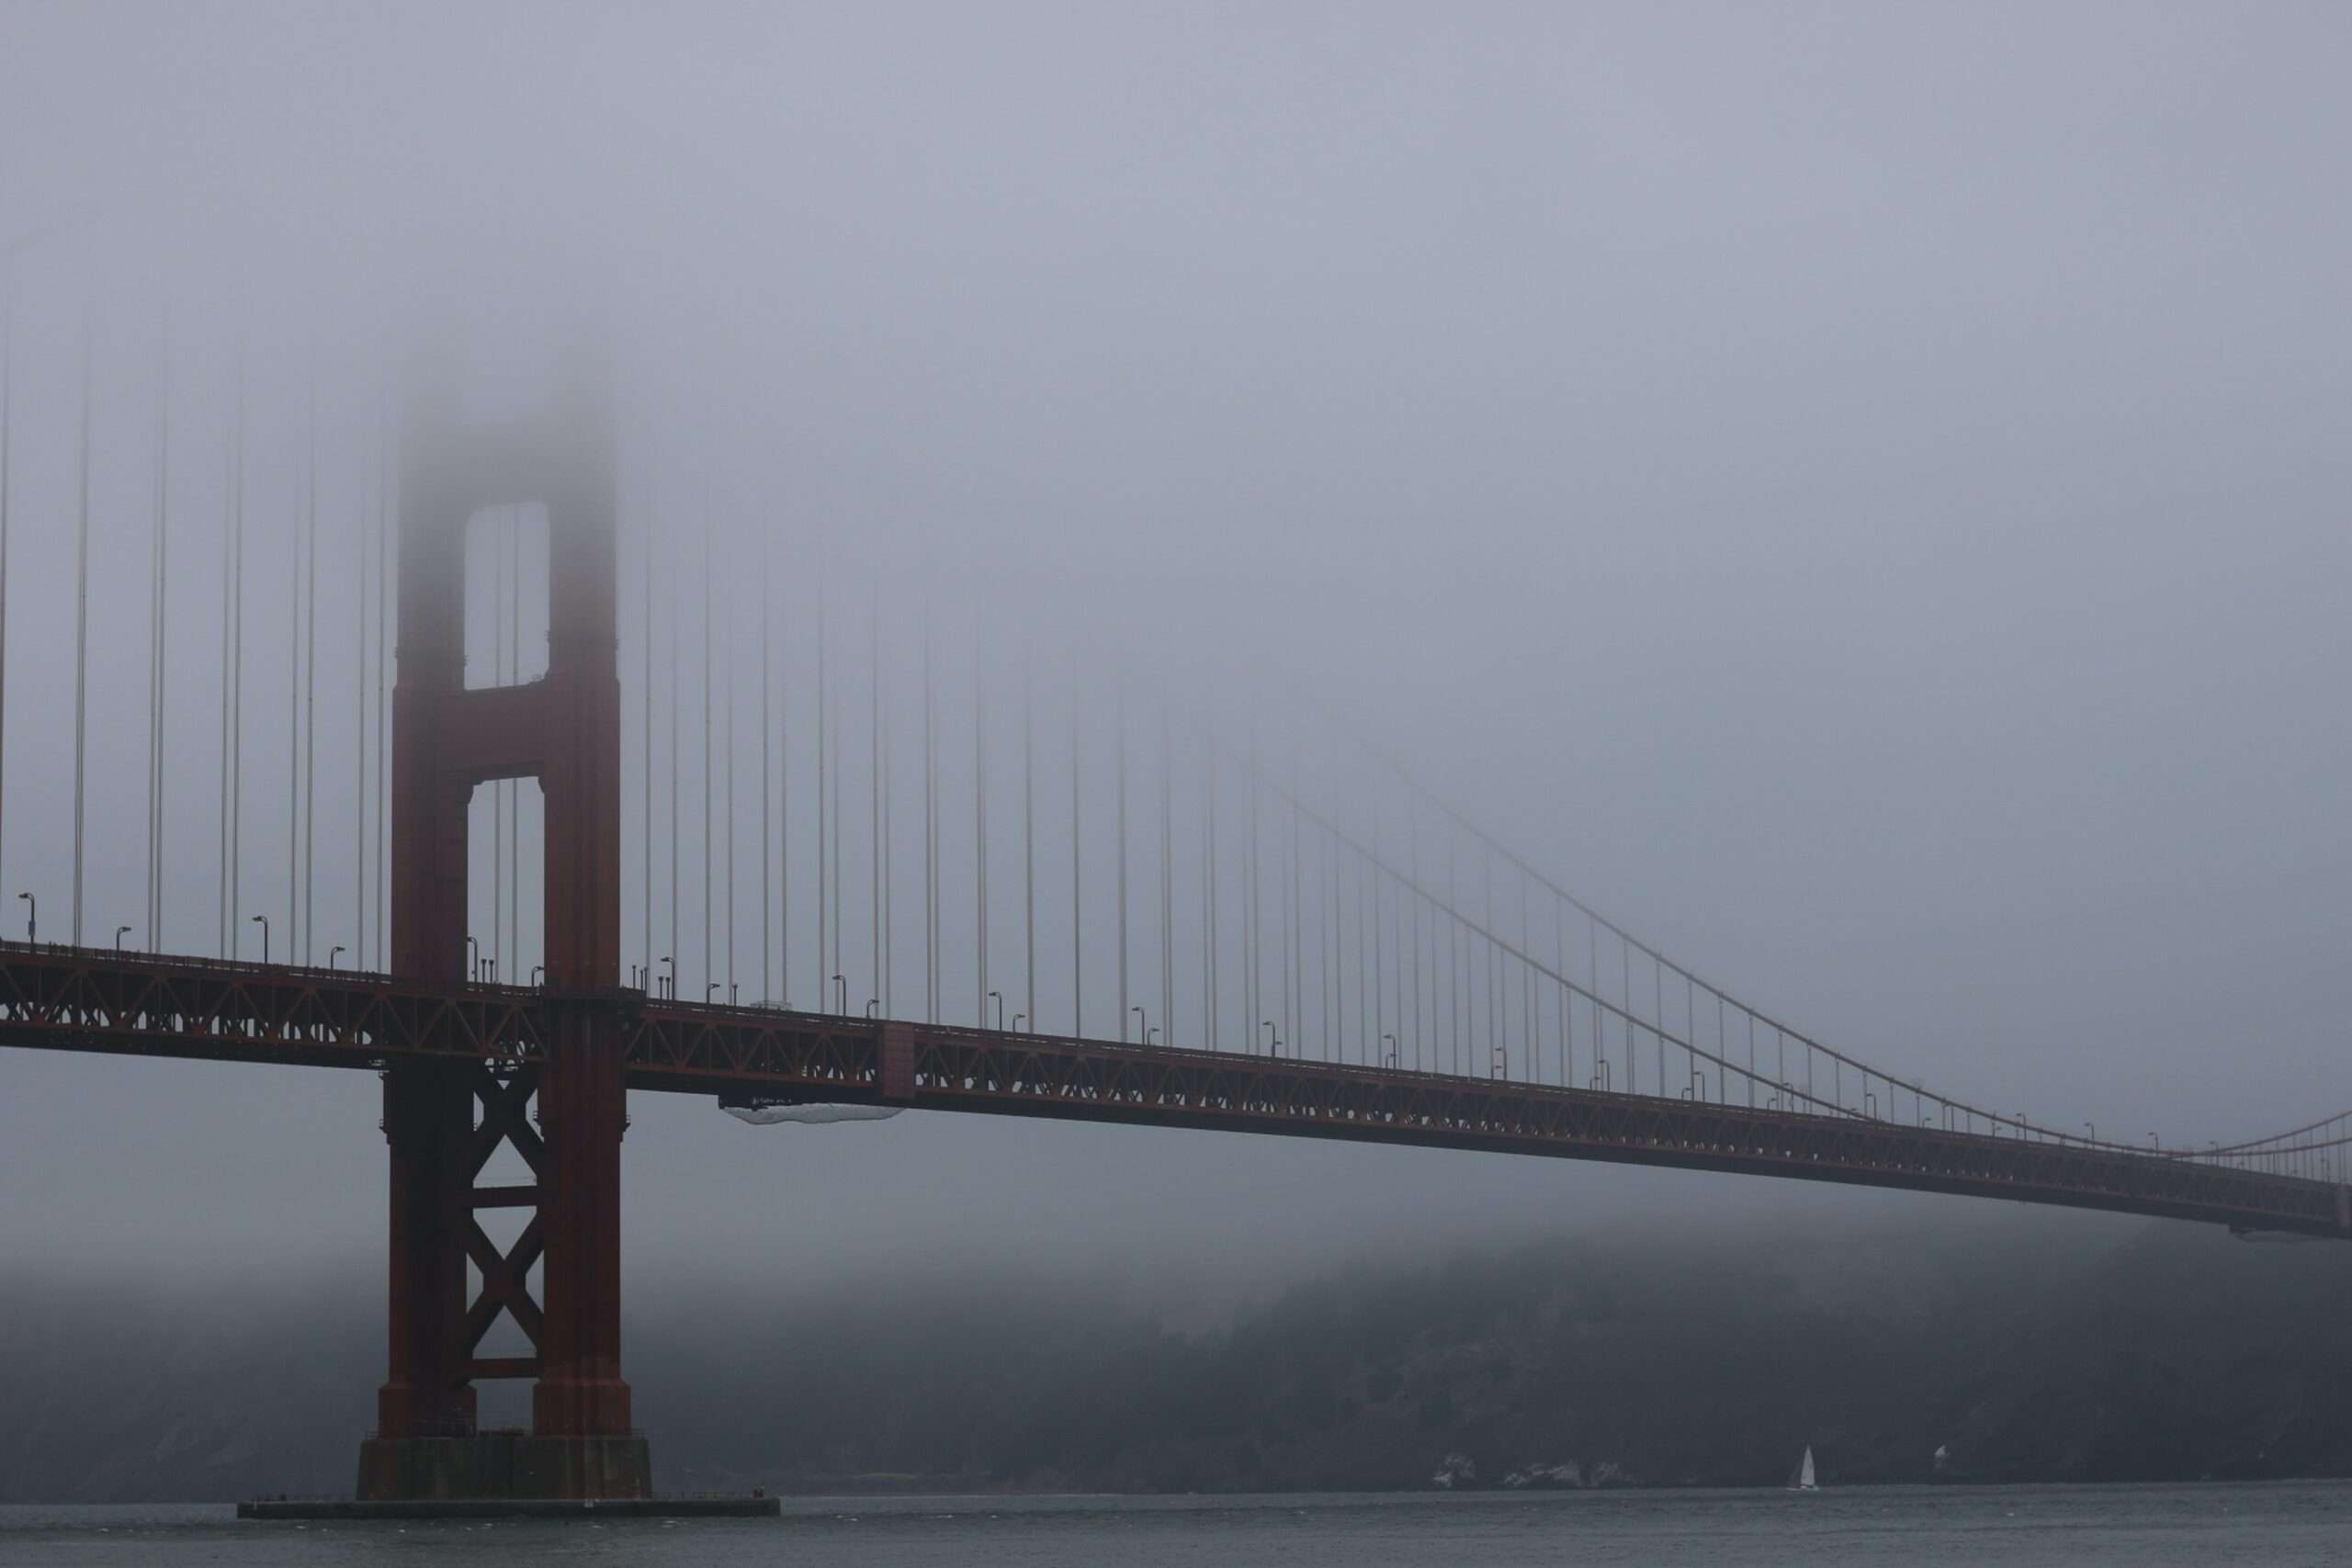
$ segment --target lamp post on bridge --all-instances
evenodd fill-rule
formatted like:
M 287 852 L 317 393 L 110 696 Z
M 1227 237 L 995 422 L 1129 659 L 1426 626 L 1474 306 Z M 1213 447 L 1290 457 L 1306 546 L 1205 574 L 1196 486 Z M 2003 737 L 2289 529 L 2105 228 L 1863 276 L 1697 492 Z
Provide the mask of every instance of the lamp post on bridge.
M 841 1015 L 846 1016 L 846 982 L 844 975 L 836 973 L 831 977 L 837 991 L 838 1004 L 835 1010 Z
M 339 955 L 348 950 L 345 944 L 336 944 L 331 947 L 327 967 L 331 972 L 336 968 Z
M 19 892 L 17 897 L 28 904 L 28 943 L 31 944 L 37 942 L 37 900 L 34 894 L 28 891 Z
M 1139 1038 L 1148 1045 L 1149 1031 L 1148 1011 L 1142 1005 L 1131 1006 L 1129 1010 L 1138 1017 Z
M 666 976 L 658 977 L 662 988 L 662 994 L 674 1000 L 675 989 L 675 968 L 674 960 L 672 955 L 663 955 L 659 962 L 668 966 L 669 972 Z
M 256 914 L 249 918 L 252 923 L 258 923 L 262 929 L 262 963 L 266 965 L 269 961 L 270 928 L 266 915 Z
M 123 938 L 133 929 L 130 924 L 119 925 L 116 928 L 114 944 L 115 951 L 119 953 L 123 951 Z
M 466 940 L 469 953 L 469 973 L 476 983 L 480 983 L 482 974 L 479 942 L 475 937 L 469 935 Z
M 1003 1032 L 1003 1003 L 1001 994 L 995 990 L 990 990 L 986 993 L 988 998 L 996 1004 L 997 1032 Z

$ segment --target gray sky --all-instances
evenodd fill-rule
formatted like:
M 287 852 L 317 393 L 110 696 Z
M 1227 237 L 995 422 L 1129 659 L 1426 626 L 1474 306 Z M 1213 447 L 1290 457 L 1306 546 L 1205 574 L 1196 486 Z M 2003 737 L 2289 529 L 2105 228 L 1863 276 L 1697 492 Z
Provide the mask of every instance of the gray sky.
M 764 532 L 804 607 L 820 554 L 854 601 L 928 590 L 967 644 L 974 605 L 1063 649 L 1106 648 L 1194 693 L 1270 692 L 1371 734 L 1548 872 L 1708 976 L 1894 1071 L 2109 1135 L 2246 1136 L 2347 1106 L 2351 553 L 2345 59 L 2352 24 L 2335 6 L 860 7 L 107 8 L 0 9 L 0 237 L 68 225 L 20 258 L 4 876 L 43 886 L 44 932 L 58 930 L 62 705 L 80 299 L 97 300 L 93 494 L 101 618 L 144 606 L 156 316 L 174 312 L 175 536 L 193 610 L 172 645 L 187 695 L 168 722 L 187 946 L 211 943 L 220 442 L 240 340 L 251 385 L 250 551 L 270 560 L 298 516 L 306 388 L 322 387 L 322 568 L 339 594 L 374 488 L 371 414 L 403 322 L 457 316 L 493 361 L 590 321 L 628 367 L 631 517 L 667 531 L 689 573 L 707 522 L 737 544 Z M 793 1271 L 1017 1248 L 1182 1277 L 1602 1214 L 1792 1225 L 1867 1211 L 1932 1218 L 1938 1202 L 1601 1168 L 913 1115 L 880 1127 L 752 1133 L 696 1101 L 639 1097 L 628 1148 L 629 1265 Z M 0 1257 L 237 1268 L 341 1255 L 379 1268 L 383 1161 L 369 1077 L 0 1054 Z M 261 688 L 247 828 L 259 844 L 283 838 L 281 687 Z M 140 821 L 144 732 L 99 739 L 101 822 Z M 138 904 L 139 847 L 111 839 L 91 907 Z M 143 643 L 101 648 L 92 689 L 142 699 Z M 284 627 L 256 624 L 255 664 L 282 678 Z M 322 852 L 322 906 L 353 899 L 334 847 Z M 319 744 L 345 768 L 352 734 L 326 718 Z

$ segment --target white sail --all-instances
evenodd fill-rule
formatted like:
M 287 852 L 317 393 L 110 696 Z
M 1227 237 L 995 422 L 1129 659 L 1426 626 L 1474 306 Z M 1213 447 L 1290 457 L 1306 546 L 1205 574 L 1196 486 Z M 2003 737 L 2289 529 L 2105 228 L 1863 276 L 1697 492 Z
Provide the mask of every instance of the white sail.
M 1818 1489 L 1813 1451 L 1808 1444 L 1804 1450 L 1795 1484 L 1796 1489 L 1802 1491 L 1814 1491 Z

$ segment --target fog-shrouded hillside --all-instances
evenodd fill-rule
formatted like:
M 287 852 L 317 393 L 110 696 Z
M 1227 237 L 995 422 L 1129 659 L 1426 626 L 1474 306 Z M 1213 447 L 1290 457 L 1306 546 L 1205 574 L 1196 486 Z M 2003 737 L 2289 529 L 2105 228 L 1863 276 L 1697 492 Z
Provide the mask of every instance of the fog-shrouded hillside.
M 632 1303 L 629 1371 L 662 1484 L 670 1488 L 1271 1490 L 1518 1484 L 1778 1485 L 1810 1443 L 1826 1484 L 1930 1480 L 2109 1480 L 2352 1474 L 2352 1247 L 2243 1241 L 2192 1226 L 2090 1224 L 2031 1215 L 1937 1233 L 1871 1231 L 1804 1241 L 1753 1236 L 1654 1248 L 1632 1233 L 1491 1247 L 1442 1260 L 1372 1257 L 1236 1311 L 1227 1323 L 1172 1326 L 1146 1301 L 1073 1278 L 876 1277 L 772 1300 L 716 1281 Z M 236 1289 L 7 1280 L 0 1284 L 0 1501 L 209 1499 L 268 1491 L 345 1493 L 380 1370 L 380 1298 L 365 1279 L 286 1278 Z

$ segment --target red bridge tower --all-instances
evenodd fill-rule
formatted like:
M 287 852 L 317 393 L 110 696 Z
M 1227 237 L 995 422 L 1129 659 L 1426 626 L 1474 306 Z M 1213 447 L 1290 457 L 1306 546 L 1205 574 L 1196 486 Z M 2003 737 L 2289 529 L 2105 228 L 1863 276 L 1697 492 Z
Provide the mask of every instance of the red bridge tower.
M 642 994 L 620 988 L 620 714 L 616 597 L 616 458 L 610 404 L 597 378 L 574 379 L 537 417 L 500 426 L 469 423 L 447 382 L 413 393 L 401 432 L 398 666 L 392 720 L 391 967 L 400 978 L 454 987 L 466 982 L 468 802 L 485 781 L 535 777 L 544 797 L 544 1060 L 525 1064 L 396 1061 L 384 1075 L 384 1131 L 390 1148 L 390 1371 L 379 1395 L 379 1434 L 362 1444 L 358 1493 L 363 1499 L 647 1497 L 651 1492 L 647 1441 L 631 1430 L 630 1389 L 622 1377 L 619 1308 L 619 1159 L 626 1118 L 622 1028 Z M 467 690 L 464 678 L 465 541 L 469 520 L 484 507 L 541 502 L 548 514 L 548 650 L 545 678 L 515 685 Z M 536 1378 L 530 1433 L 477 1430 L 476 1380 Z M 484 1359 L 476 1350 L 503 1311 L 534 1345 L 533 1356 Z M 535 1178 L 526 1185 L 482 1186 L 480 1177 L 503 1141 L 514 1146 Z M 515 1243 L 502 1253 L 476 1218 L 492 1207 L 534 1211 Z M 469 1259 L 481 1272 L 481 1293 L 468 1301 Z M 533 1265 L 544 1266 L 539 1300 L 528 1289 Z

